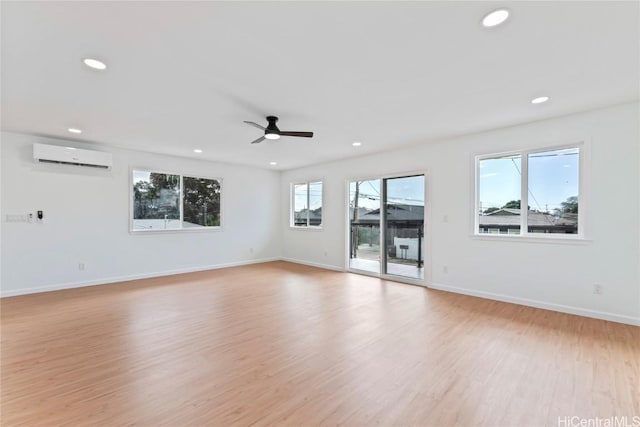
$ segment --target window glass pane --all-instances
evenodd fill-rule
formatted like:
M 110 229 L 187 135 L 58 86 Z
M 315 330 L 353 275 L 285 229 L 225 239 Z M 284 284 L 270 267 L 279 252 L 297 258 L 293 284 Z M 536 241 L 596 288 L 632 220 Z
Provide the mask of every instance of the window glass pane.
M 388 178 L 383 180 L 386 197 L 384 206 L 385 218 L 384 248 L 386 262 L 383 266 L 383 273 L 417 279 L 424 279 L 424 257 L 425 253 L 424 236 L 424 175 Z
M 367 271 L 380 274 L 380 227 L 381 217 L 380 213 L 381 201 L 381 180 L 368 180 L 350 182 L 349 189 L 350 193 L 349 204 L 350 244 L 350 251 L 349 268 Z
M 311 182 L 308 187 L 309 195 L 309 226 L 320 226 L 322 223 L 322 182 Z
M 143 171 L 133 171 L 134 208 L 133 217 L 133 230 L 154 229 L 180 229 L 180 176 Z
M 221 210 L 220 203 L 220 184 L 219 180 L 190 177 L 183 177 L 183 190 L 184 194 L 183 203 L 183 228 L 204 227 L 211 227 L 220 226 L 220 214 Z
M 294 184 L 294 226 L 307 226 L 308 201 L 307 192 L 307 183 L 302 184 Z
M 528 231 L 532 233 L 549 233 L 578 234 L 578 216 L 579 148 L 570 148 L 543 152 L 529 153 L 528 158 L 528 187 L 529 194 Z
M 521 155 L 511 155 L 503 157 L 483 159 L 478 161 L 478 177 L 479 181 L 477 214 L 478 218 L 478 234 L 518 234 L 520 230 L 521 171 Z

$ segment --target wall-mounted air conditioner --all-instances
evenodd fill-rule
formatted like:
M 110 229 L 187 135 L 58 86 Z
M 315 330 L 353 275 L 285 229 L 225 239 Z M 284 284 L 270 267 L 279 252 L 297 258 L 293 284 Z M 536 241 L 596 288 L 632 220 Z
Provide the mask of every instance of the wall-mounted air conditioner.
M 110 153 L 68 147 L 34 143 L 33 148 L 33 156 L 35 161 L 41 163 L 53 163 L 105 169 L 111 169 L 112 165 L 112 154 Z

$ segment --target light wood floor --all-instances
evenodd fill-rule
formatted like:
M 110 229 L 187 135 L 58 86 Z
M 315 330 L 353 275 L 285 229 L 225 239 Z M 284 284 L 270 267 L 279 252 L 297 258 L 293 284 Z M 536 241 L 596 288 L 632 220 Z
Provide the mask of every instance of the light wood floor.
M 272 263 L 2 299 L 1 426 L 110 425 L 170 426 L 199 425 L 482 425 L 495 426 L 558 425 L 558 417 L 640 416 L 640 328 L 427 289 L 370 278 L 278 262 Z

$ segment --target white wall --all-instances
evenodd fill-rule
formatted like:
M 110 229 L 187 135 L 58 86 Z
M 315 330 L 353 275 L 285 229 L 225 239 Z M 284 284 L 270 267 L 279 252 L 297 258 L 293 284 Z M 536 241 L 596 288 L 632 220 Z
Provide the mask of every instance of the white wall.
M 123 279 L 210 268 L 224 265 L 278 258 L 281 252 L 280 233 L 279 173 L 268 170 L 103 147 L 99 149 L 113 153 L 114 167 L 110 172 L 62 165 L 35 164 L 32 158 L 32 144 L 36 142 L 85 148 L 97 148 L 89 145 L 28 135 L 2 132 L 1 137 L 2 278 L 1 287 L 3 296 L 53 288 L 114 281 Z M 130 171 L 132 167 L 223 178 L 223 231 L 177 232 L 159 234 L 130 234 L 129 229 Z M 43 209 L 45 218 L 43 223 L 6 223 L 6 214 L 34 213 Z M 78 269 L 79 262 L 85 264 L 84 272 Z
M 4 295 L 216 267 L 279 257 L 341 269 L 345 267 L 345 184 L 346 180 L 413 171 L 427 171 L 427 219 L 427 281 L 434 287 L 632 323 L 640 321 L 640 157 L 639 104 L 627 104 L 614 107 L 392 151 L 278 173 L 267 170 L 110 148 L 101 148 L 114 154 L 114 169 L 109 172 L 33 163 L 30 144 L 38 142 L 91 148 L 83 144 L 13 133 L 2 133 L 0 152 L 1 214 L 1 290 Z M 586 139 L 590 146 L 588 173 L 588 240 L 585 244 L 562 244 L 480 240 L 472 237 L 473 189 L 473 154 L 567 143 Z M 136 167 L 224 177 L 224 231 L 138 235 L 129 234 L 129 168 Z M 289 229 L 289 182 L 322 177 L 324 181 L 324 227 L 321 231 Z M 46 216 L 43 224 L 6 223 L 4 215 L 34 212 L 42 208 Z M 593 284 L 604 285 L 604 295 L 593 295 Z M 77 268 L 81 261 L 86 265 L 83 272 Z
M 345 180 L 412 171 L 427 171 L 427 201 L 430 218 L 427 248 L 432 270 L 425 274 L 433 287 L 632 323 L 640 322 L 639 232 L 639 140 L 639 107 L 634 103 L 432 143 L 427 143 L 403 149 L 283 172 L 280 186 L 283 235 L 283 257 L 338 268 L 345 268 Z M 586 170 L 588 191 L 580 193 L 581 198 L 588 194 L 587 215 L 588 242 L 581 244 L 560 244 L 473 239 L 473 156 L 477 154 L 570 143 L 586 139 L 591 151 Z M 319 178 L 324 179 L 324 229 L 320 231 L 292 229 L 288 227 L 289 185 L 291 181 Z M 605 286 L 603 295 L 593 295 L 593 284 Z M 425 117 L 425 126 L 429 126 L 429 118 Z

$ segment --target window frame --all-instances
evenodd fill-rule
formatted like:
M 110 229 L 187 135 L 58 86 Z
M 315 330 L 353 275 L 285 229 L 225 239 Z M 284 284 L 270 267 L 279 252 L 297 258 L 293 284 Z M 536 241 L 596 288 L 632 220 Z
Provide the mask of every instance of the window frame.
M 210 232 L 223 231 L 224 221 L 224 183 L 223 178 L 189 173 L 184 173 L 173 171 L 169 171 L 146 167 L 130 167 L 129 172 L 129 234 L 136 234 L 176 233 Z M 179 189 L 180 193 L 179 200 L 179 214 L 180 228 L 164 229 L 134 229 L 134 188 L 133 175 L 135 171 L 179 176 Z M 188 228 L 183 228 L 182 223 L 184 219 L 184 177 L 205 179 L 218 181 L 220 185 L 220 226 L 207 226 Z
M 323 179 L 310 179 L 306 180 L 295 180 L 290 183 L 290 195 L 289 224 L 290 228 L 298 230 L 322 230 L 324 225 L 325 192 L 325 185 Z M 322 211 L 320 221 L 320 225 L 310 225 L 309 211 L 310 204 L 309 202 L 310 198 L 309 185 L 316 183 L 322 183 L 322 195 L 321 193 Z M 295 225 L 295 187 L 299 185 L 305 185 L 307 190 L 307 225 L 305 226 Z
M 562 242 L 579 241 L 583 242 L 587 240 L 587 229 L 586 214 L 588 198 L 586 188 L 586 169 L 589 146 L 584 139 L 571 143 L 532 147 L 500 152 L 478 154 L 474 156 L 473 164 L 474 170 L 473 226 L 472 237 L 480 239 L 494 240 L 533 241 L 551 241 Z M 528 219 L 529 193 L 528 189 L 529 171 L 529 155 L 542 152 L 555 151 L 565 149 L 578 149 L 578 178 L 577 182 L 578 190 L 578 228 L 576 234 L 551 233 L 542 233 L 528 232 Z M 492 159 L 516 155 L 520 156 L 521 175 L 520 180 L 521 205 L 520 210 L 520 234 L 496 234 L 479 232 L 479 215 L 480 171 L 479 165 L 481 160 Z

